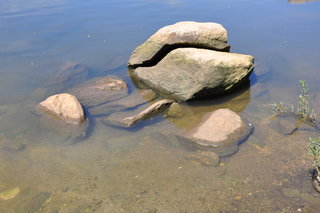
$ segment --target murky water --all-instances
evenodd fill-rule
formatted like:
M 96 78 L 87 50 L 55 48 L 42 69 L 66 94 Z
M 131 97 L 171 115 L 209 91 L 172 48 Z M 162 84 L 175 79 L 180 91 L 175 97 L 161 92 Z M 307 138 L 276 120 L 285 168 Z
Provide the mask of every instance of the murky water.
M 0 192 L 17 188 L 20 192 L 9 200 L 0 199 L 0 212 L 151 212 L 320 212 L 320 196 L 312 188 L 310 180 L 311 158 L 307 149 L 308 136 L 320 137 L 320 133 L 302 123 L 300 130 L 289 136 L 284 136 L 269 125 L 275 114 L 271 109 L 270 103 L 277 101 L 295 103 L 299 93 L 298 80 L 306 79 L 312 95 L 320 91 L 318 80 L 320 50 L 320 2 L 307 1 L 303 4 L 292 4 L 283 0 L 256 1 L 248 0 L 203 0 L 199 1 L 185 0 L 112 0 L 106 1 L 46 0 L 0 0 Z M 45 84 L 48 78 L 58 72 L 65 63 L 78 63 L 88 66 L 90 71 L 87 78 L 112 74 L 126 79 L 132 92 L 136 91 L 127 73 L 126 63 L 133 49 L 161 27 L 183 20 L 214 22 L 222 23 L 228 31 L 231 51 L 255 56 L 256 68 L 250 79 L 250 86 L 229 97 L 217 100 L 193 103 L 183 106 L 186 115 L 179 119 L 160 118 L 132 131 L 102 125 L 103 116 L 91 117 L 89 136 L 76 144 L 72 134 L 42 120 L 34 109 L 38 102 L 54 92 L 64 92 L 63 86 L 48 89 Z M 255 125 L 255 131 L 233 156 L 222 159 L 218 167 L 205 166 L 187 159 L 190 148 L 174 138 L 171 134 L 193 127 L 205 113 L 227 106 Z

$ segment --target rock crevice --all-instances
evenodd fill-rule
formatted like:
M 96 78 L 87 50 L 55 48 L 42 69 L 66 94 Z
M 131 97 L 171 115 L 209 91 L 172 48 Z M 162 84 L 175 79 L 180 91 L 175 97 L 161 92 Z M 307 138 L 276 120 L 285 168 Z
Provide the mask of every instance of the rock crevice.
M 178 23 L 161 28 L 144 43 L 134 50 L 128 62 L 129 70 L 131 76 L 133 80 L 138 86 L 149 88 L 157 92 L 164 97 L 181 101 L 187 101 L 197 99 L 203 99 L 212 98 L 218 95 L 224 94 L 239 86 L 247 80 L 254 67 L 253 56 L 233 53 L 229 53 L 230 46 L 227 42 L 227 32 L 222 25 L 215 23 L 179 22 Z

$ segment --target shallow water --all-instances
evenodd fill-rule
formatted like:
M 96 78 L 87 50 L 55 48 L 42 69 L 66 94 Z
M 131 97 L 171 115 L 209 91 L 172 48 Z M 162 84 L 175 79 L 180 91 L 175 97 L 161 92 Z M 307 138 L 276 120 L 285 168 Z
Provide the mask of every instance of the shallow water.
M 0 1 L 0 161 L 0 192 L 19 187 L 20 192 L 14 198 L 0 201 L 0 212 L 208 212 L 320 212 L 320 197 L 312 188 L 310 179 L 311 159 L 307 149 L 308 136 L 319 136 L 319 132 L 306 125 L 291 136 L 283 136 L 269 125 L 275 114 L 271 109 L 270 103 L 277 101 L 295 103 L 299 93 L 298 80 L 307 80 L 311 96 L 320 90 L 318 79 L 320 50 L 320 1 L 307 1 L 303 4 L 292 4 L 283 0 L 258 1 L 210 0 L 193 1 L 189 0 L 129 0 L 91 1 L 57 0 L 52 1 L 36 0 Z M 189 20 L 221 23 L 227 29 L 231 51 L 255 56 L 256 68 L 250 79 L 250 86 L 228 97 L 222 99 L 192 103 L 183 106 L 186 113 L 182 119 L 159 118 L 132 131 L 105 126 L 101 121 L 102 117 L 91 117 L 89 136 L 75 144 L 72 135 L 41 119 L 34 109 L 38 102 L 54 92 L 64 91 L 61 87 L 52 89 L 45 88 L 45 81 L 57 72 L 63 64 L 70 61 L 83 64 L 91 68 L 88 78 L 107 75 L 116 75 L 128 81 L 131 93 L 136 91 L 127 73 L 126 63 L 133 49 L 161 27 L 183 20 Z M 173 133 L 192 128 L 205 113 L 224 107 L 232 109 L 254 125 L 255 131 L 233 156 L 222 159 L 219 167 L 208 167 L 187 159 L 186 155 L 192 151 L 189 147 L 172 137 Z

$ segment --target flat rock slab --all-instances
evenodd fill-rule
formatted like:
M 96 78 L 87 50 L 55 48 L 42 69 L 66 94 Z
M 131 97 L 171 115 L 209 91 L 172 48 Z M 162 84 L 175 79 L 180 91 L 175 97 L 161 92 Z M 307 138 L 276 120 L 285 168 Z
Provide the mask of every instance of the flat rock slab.
M 172 51 L 168 54 L 156 65 L 152 67 L 139 67 L 131 71 L 131 75 L 135 81 L 139 82 L 144 85 L 161 94 L 162 96 L 180 101 L 185 101 L 198 98 L 206 98 L 225 93 L 238 85 L 247 79 L 254 67 L 252 56 L 232 53 L 220 52 L 206 49 L 188 48 L 180 48 Z
M 202 23 L 190 21 L 186 21 L 184 22 L 179 22 L 175 24 L 163 27 L 159 30 L 153 35 L 144 43 L 135 49 L 130 58 L 128 65 L 136 67 L 139 66 L 146 66 L 156 62 L 160 60 L 164 55 L 170 51 L 175 48 L 182 47 L 194 47 L 218 50 L 223 51 L 229 51 L 230 47 L 227 43 L 227 32 L 225 28 L 221 25 L 216 23 Z
M 88 110 L 91 115 L 103 115 L 114 112 L 123 110 L 128 109 L 134 108 L 147 103 L 155 99 L 156 98 L 156 94 L 151 90 L 147 90 L 141 89 L 143 90 L 138 90 L 127 96 L 123 97 L 123 98 L 112 101 L 105 104 L 99 105 L 95 107 L 89 108 Z
M 210 148 L 217 154 L 221 157 L 233 154 L 238 151 L 238 144 L 246 138 L 251 131 L 248 125 L 245 124 L 239 115 L 228 109 L 221 109 L 205 114 L 200 124 L 186 133 L 183 137 L 190 140 L 201 147 L 205 147 Z
M 164 99 L 165 100 L 161 100 L 154 103 L 150 106 L 141 111 L 141 109 L 139 109 L 133 112 L 124 111 L 112 114 L 103 120 L 103 123 L 107 125 L 111 125 L 123 127 L 131 127 L 133 126 L 137 123 L 143 120 L 149 119 L 162 113 L 168 109 L 173 102 L 174 101 L 170 100 Z
M 83 83 L 68 90 L 69 93 L 75 95 L 82 104 L 87 107 L 94 106 L 101 104 L 124 97 L 128 95 L 128 88 L 127 83 L 123 80 L 119 78 L 111 76 L 106 76 L 108 77 L 95 78 L 87 81 Z
M 82 107 L 76 97 L 70 94 L 66 93 L 60 93 L 62 94 L 57 94 L 49 97 L 45 100 L 38 104 L 38 107 L 43 111 L 54 117 L 65 121 L 68 123 L 79 124 L 85 120 L 84 112 Z

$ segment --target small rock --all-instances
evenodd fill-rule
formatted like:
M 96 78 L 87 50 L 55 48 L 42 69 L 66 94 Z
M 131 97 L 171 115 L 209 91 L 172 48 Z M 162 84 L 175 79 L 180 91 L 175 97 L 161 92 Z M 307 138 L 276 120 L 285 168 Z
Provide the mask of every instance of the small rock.
M 116 99 L 122 98 L 128 95 L 128 87 L 125 81 L 119 78 L 108 76 L 110 77 L 105 77 L 92 79 L 72 88 L 68 91 L 70 94 L 75 95 L 82 104 L 87 107 L 91 107 L 103 104 Z
M 126 117 L 122 116 L 128 114 L 124 112 L 115 113 L 103 120 L 105 124 L 110 124 L 118 126 L 128 127 L 132 127 L 133 126 L 140 121 L 148 119 L 160 114 L 167 110 L 173 102 L 174 101 L 170 100 L 165 99 L 156 102 L 144 110 L 132 116 Z
M 69 123 L 77 124 L 81 123 L 85 119 L 83 110 L 81 105 L 75 96 L 65 93 L 61 93 L 63 94 L 57 94 L 49 97 L 38 105 L 40 109 L 55 117 L 65 121 Z
M 19 187 L 15 187 L 17 188 L 10 189 L 0 193 L 0 199 L 3 200 L 7 200 L 12 199 L 18 195 L 20 191 Z
M 175 102 L 174 103 L 173 102 L 168 110 L 167 114 L 165 114 L 169 117 L 176 118 L 182 117 L 185 114 L 183 109 L 179 103 Z
M 316 171 L 313 176 L 312 185 L 316 191 L 320 193 L 320 175 L 319 177 L 316 173 Z
M 206 166 L 218 166 L 220 162 L 219 157 L 218 155 L 213 152 L 209 151 L 202 151 L 198 150 L 198 151 L 191 153 L 187 154 L 186 157 L 188 159 L 195 161 L 197 161 Z
M 298 128 L 296 124 L 296 120 L 292 117 L 283 117 L 277 116 L 276 120 L 271 121 L 270 126 L 272 128 L 279 132 L 281 134 L 286 135 L 290 135 L 294 133 Z
M 220 109 L 215 111 L 205 114 L 202 119 L 201 123 L 194 128 L 188 131 L 183 137 L 197 144 L 201 147 L 205 147 L 210 148 L 217 154 L 222 157 L 236 153 L 238 150 L 238 146 L 239 142 L 243 141 L 251 132 L 251 126 L 245 124 L 239 115 L 228 109 Z

